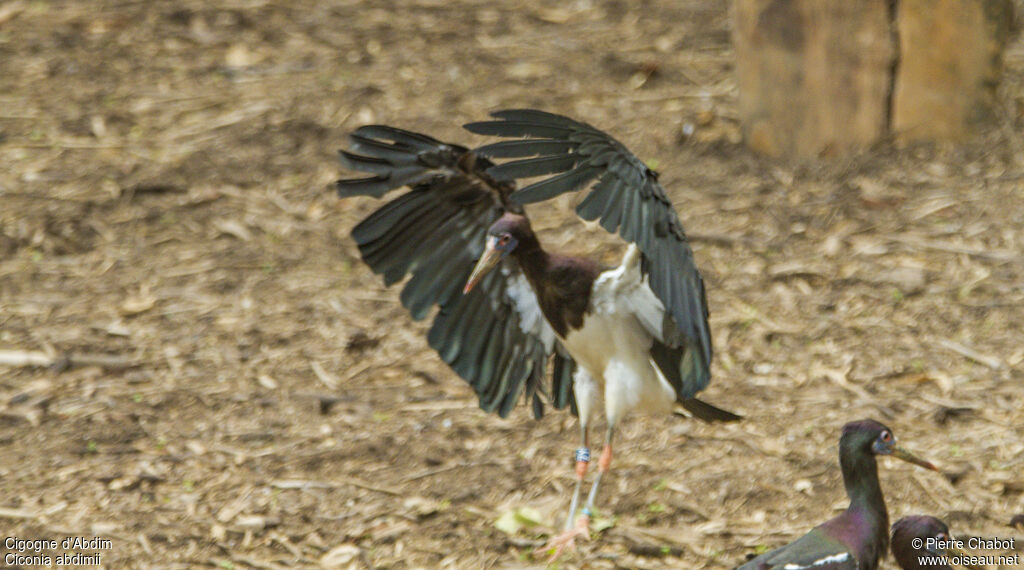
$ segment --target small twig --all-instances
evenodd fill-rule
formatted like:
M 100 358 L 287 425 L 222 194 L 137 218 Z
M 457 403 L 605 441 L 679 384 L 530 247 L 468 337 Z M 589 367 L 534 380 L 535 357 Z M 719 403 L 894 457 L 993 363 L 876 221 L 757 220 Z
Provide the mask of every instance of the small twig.
M 932 489 L 935 486 L 934 483 L 924 481 L 922 475 L 915 471 L 913 474 L 913 478 L 918 485 L 935 504 L 938 508 L 944 508 L 947 506 Z
M 649 95 L 640 95 L 632 99 L 638 102 L 656 102 L 677 99 L 691 98 L 708 99 L 729 96 L 731 89 L 715 88 L 688 88 L 668 93 L 653 93 Z
M 1023 257 L 1012 252 L 1004 250 L 987 250 L 977 249 L 950 243 L 932 240 L 926 240 L 914 237 L 895 235 L 890 235 L 886 238 L 891 241 L 914 247 L 933 250 L 966 255 L 1003 262 L 1014 261 L 1021 261 Z
M 338 390 L 339 382 L 337 378 L 327 372 L 318 361 L 312 360 L 310 362 L 310 366 L 316 376 L 325 386 L 331 390 Z
M 753 240 L 745 236 L 732 235 L 728 234 L 691 232 L 686 232 L 687 240 L 692 243 L 700 242 L 726 246 L 733 246 L 737 244 L 752 244 Z
M 546 541 L 538 539 L 528 539 L 519 537 L 509 536 L 505 538 L 507 544 L 523 549 L 533 549 L 546 544 Z
M 681 553 L 685 548 L 693 549 L 696 553 L 698 539 L 694 537 L 685 537 L 678 533 L 668 533 L 666 529 L 650 528 L 645 528 L 623 525 L 613 528 L 615 534 L 624 539 L 632 546 L 650 544 L 650 541 L 660 542 L 665 546 L 669 548 L 679 548 Z
M 470 464 L 464 463 L 459 463 L 437 468 L 429 469 L 407 476 L 401 482 L 406 483 L 420 479 L 433 476 L 442 473 L 464 467 L 470 467 L 495 466 L 499 464 L 492 462 L 484 462 L 482 463 L 474 463 Z
M 13 141 L 5 145 L 11 148 L 34 149 L 51 149 L 74 150 L 120 149 L 128 147 L 128 144 L 88 143 L 62 142 L 57 141 L 49 143 L 33 143 Z
M 74 367 L 97 366 L 109 370 L 122 370 L 140 366 L 139 362 L 130 357 L 126 357 L 118 355 L 94 354 L 77 354 L 67 353 L 54 360 L 52 366 L 61 370 L 65 370 Z
M 409 404 L 401 407 L 400 410 L 404 412 L 419 411 L 438 411 L 460 409 L 466 408 L 469 405 L 466 400 L 443 400 L 439 401 L 418 403 Z
M 865 389 L 858 385 L 852 383 L 848 380 L 848 376 L 852 369 L 852 359 L 845 363 L 844 369 L 836 369 L 819 366 L 813 373 L 822 375 L 840 387 L 848 391 L 866 401 L 871 402 L 875 400 Z
M 454 464 L 452 465 L 430 469 L 413 474 L 403 478 L 402 482 L 405 483 L 428 477 L 456 469 L 465 466 L 462 464 Z
M 97 366 L 110 370 L 121 370 L 136 367 L 141 364 L 130 357 L 93 353 L 76 354 L 68 353 L 52 356 L 40 351 L 2 350 L 0 354 L 0 365 L 20 367 L 51 367 L 59 371 L 63 371 L 74 367 Z
M 34 519 L 38 517 L 37 512 L 20 509 L 16 509 L 0 507 L 0 519 Z
M 378 486 L 352 478 L 350 478 L 343 482 L 345 484 L 364 489 L 390 495 L 395 496 L 400 496 L 403 494 L 396 490 Z
M 296 480 L 279 480 L 271 482 L 271 487 L 285 490 L 296 489 L 307 490 L 305 489 L 316 488 L 330 489 L 338 487 L 335 484 L 322 481 Z
M 975 361 L 992 369 L 997 370 L 1003 367 L 1002 361 L 995 357 L 985 355 L 975 350 L 948 339 L 939 339 L 938 344 L 959 354 L 967 358 Z
M 236 563 L 255 568 L 261 568 L 265 570 L 280 570 L 287 567 L 271 562 L 258 560 L 252 557 L 239 554 L 231 554 L 231 560 Z
M 45 367 L 51 365 L 54 359 L 42 352 L 38 351 L 4 350 L 0 350 L 0 365 L 4 365 L 18 367 Z
M 678 557 L 682 555 L 684 551 L 682 548 L 675 546 L 669 546 L 650 544 L 643 544 L 633 543 L 628 546 L 629 552 L 636 555 L 653 558 L 672 556 Z
M 137 541 L 144 552 L 148 555 L 153 555 L 153 550 L 151 545 L 148 539 L 144 533 L 140 532 L 137 536 Z
M 208 135 L 212 132 L 250 120 L 263 114 L 270 110 L 270 106 L 265 104 L 255 104 L 248 108 L 223 115 L 216 120 L 210 121 L 204 121 L 180 130 L 180 131 L 169 136 L 171 141 L 179 141 L 185 139 L 198 137 L 202 135 Z
M 9 2 L 0 8 L 0 25 L 1 25 L 14 18 L 26 9 L 26 3 L 20 0 L 13 0 L 15 1 Z

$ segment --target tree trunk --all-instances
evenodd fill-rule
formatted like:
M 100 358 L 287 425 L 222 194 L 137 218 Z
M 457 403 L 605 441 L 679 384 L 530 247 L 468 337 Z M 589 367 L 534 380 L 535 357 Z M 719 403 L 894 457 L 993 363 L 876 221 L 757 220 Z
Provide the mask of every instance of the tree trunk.
M 958 139 L 975 131 L 992 113 L 1003 51 L 1013 17 L 1009 0 L 736 0 L 733 12 L 741 125 L 746 142 L 755 150 L 775 157 L 814 157 L 842 153 L 893 136 L 902 140 Z

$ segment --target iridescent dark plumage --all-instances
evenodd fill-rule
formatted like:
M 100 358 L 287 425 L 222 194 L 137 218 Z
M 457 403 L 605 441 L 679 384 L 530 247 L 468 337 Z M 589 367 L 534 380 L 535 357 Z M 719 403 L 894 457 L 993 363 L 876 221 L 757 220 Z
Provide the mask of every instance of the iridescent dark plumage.
M 934 548 L 928 548 L 928 543 L 923 541 L 921 547 L 915 548 L 912 541 L 916 538 L 925 541 L 932 539 L 943 541 L 948 541 L 950 537 L 948 526 L 942 521 L 932 516 L 916 515 L 900 518 L 892 527 L 891 551 L 898 564 L 905 570 L 953 570 L 949 564 L 922 564 L 922 559 L 926 557 L 939 556 L 946 554 L 945 550 Z
M 542 414 L 542 383 L 554 345 L 540 333 L 536 322 L 527 322 L 509 294 L 510 284 L 494 274 L 476 290 L 464 295 L 460 289 L 475 259 L 479 258 L 488 226 L 504 212 L 523 212 L 509 197 L 514 187 L 510 181 L 496 181 L 486 172 L 494 164 L 462 146 L 447 144 L 428 136 L 391 127 L 374 125 L 359 128 L 351 135 L 352 151 L 341 151 L 342 162 L 351 169 L 374 174 L 366 178 L 339 180 L 337 186 L 340 197 L 362 195 L 378 197 L 405 185 L 412 189 L 387 203 L 357 225 L 352 232 L 364 261 L 391 286 L 411 274 L 400 298 L 415 320 L 424 319 L 435 304 L 440 308 L 428 333 L 428 342 L 451 368 L 474 387 L 484 410 L 508 416 L 522 394 L 531 401 L 535 415 Z M 572 361 L 555 355 L 550 402 L 558 409 L 570 403 Z
M 850 423 L 843 427 L 839 448 L 841 470 L 850 505 L 842 514 L 818 526 L 796 541 L 753 559 L 741 566 L 741 570 L 875 570 L 888 545 L 888 517 L 877 473 L 876 454 L 890 455 L 935 470 L 932 465 L 914 456 L 897 445 L 890 429 L 878 422 L 869 419 Z
M 569 405 L 580 417 L 581 437 L 577 475 L 582 480 L 589 460 L 587 425 L 601 395 L 605 396 L 606 444 L 584 514 L 592 505 L 601 475 L 610 466 L 612 433 L 617 421 L 633 410 L 657 413 L 684 412 L 705 421 L 735 421 L 739 417 L 695 398 L 709 384 L 712 350 L 705 289 L 677 213 L 651 170 L 612 137 L 584 123 L 550 113 L 519 109 L 493 113 L 495 120 L 465 125 L 471 132 L 513 138 L 472 150 L 415 133 L 383 126 L 363 126 L 352 135 L 352 152 L 341 152 L 342 163 L 354 170 L 372 173 L 372 177 L 338 181 L 341 198 L 358 195 L 378 197 L 403 185 L 411 188 L 360 223 L 352 232 L 365 262 L 390 285 L 412 274 L 400 297 L 415 319 L 425 318 L 433 304 L 441 307 L 427 337 L 442 359 L 476 389 L 482 408 L 507 416 L 521 393 L 531 400 L 535 415 L 541 415 L 543 393 L 557 409 Z M 587 187 L 594 183 L 576 210 L 578 215 L 620 235 L 628 244 L 620 266 L 604 269 L 591 260 L 548 252 L 541 247 L 521 206 Z M 516 178 L 548 177 L 515 191 Z M 553 368 L 550 392 L 543 382 L 549 361 Z M 579 497 L 578 480 L 569 518 L 571 523 Z M 495 166 L 488 157 L 516 159 Z
M 494 236 L 509 235 L 518 242 L 511 254 L 518 264 L 536 295 L 539 306 L 545 318 L 559 336 L 564 338 L 571 329 L 581 329 L 589 303 L 594 282 L 605 268 L 588 259 L 549 253 L 542 249 L 526 217 L 513 213 L 506 213 L 488 229 L 488 235 Z
M 599 220 L 602 226 L 638 247 L 643 275 L 664 308 L 650 356 L 678 394 L 679 404 L 691 414 L 707 421 L 739 418 L 693 398 L 710 380 L 711 344 L 704 287 L 679 219 L 652 171 L 618 142 L 593 127 L 558 115 L 532 110 L 510 110 L 493 113 L 498 120 L 465 125 L 472 132 L 528 139 L 503 141 L 473 150 L 410 131 L 375 124 L 359 128 L 351 135 L 352 151 L 341 151 L 341 161 L 353 170 L 371 173 L 372 177 L 338 180 L 339 196 L 381 196 L 405 185 L 412 190 L 389 202 L 352 230 L 364 261 L 391 286 L 411 274 L 400 298 L 415 319 L 425 318 L 433 305 L 441 307 L 427 339 L 453 369 L 476 388 L 483 409 L 507 416 L 521 393 L 531 400 L 535 415 L 542 414 L 541 394 L 548 393 L 556 409 L 573 403 L 571 374 L 577 365 L 558 338 L 582 327 L 594 283 L 603 269 L 590 260 L 545 252 L 536 239 L 521 206 L 596 183 L 577 211 L 586 220 Z M 486 276 L 467 296 L 457 290 L 482 252 L 483 239 L 504 222 L 521 234 L 520 245 L 512 252 L 515 264 L 502 264 L 502 272 Z M 515 192 L 515 178 L 556 174 Z M 554 362 L 550 393 L 542 381 L 549 361 Z M 519 159 L 495 165 L 488 157 Z M 528 281 L 532 295 L 519 294 Z M 536 306 L 545 318 L 532 318 Z

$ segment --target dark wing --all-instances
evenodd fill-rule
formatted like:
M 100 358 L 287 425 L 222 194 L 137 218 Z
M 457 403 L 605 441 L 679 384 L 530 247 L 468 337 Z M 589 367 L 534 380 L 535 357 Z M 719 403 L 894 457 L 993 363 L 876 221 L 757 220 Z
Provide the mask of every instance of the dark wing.
M 389 191 L 407 185 L 411 189 L 385 204 L 355 227 L 352 233 L 364 261 L 390 286 L 411 274 L 401 293 L 401 301 L 416 320 L 425 318 L 434 304 L 440 307 L 427 336 L 430 345 L 453 370 L 475 388 L 483 409 L 506 417 L 522 393 L 531 403 L 538 418 L 544 409 L 538 394 L 546 392 L 543 381 L 550 356 L 555 355 L 551 404 L 560 409 L 571 402 L 571 377 L 575 364 L 558 344 L 553 332 L 541 315 L 536 297 L 515 263 L 508 260 L 500 271 L 492 271 L 466 296 L 461 292 L 477 258 L 482 254 L 487 227 L 507 209 L 519 208 L 507 200 L 513 186 L 510 182 L 498 182 L 485 172 L 493 163 L 461 146 L 446 144 L 428 136 L 385 126 L 370 125 L 359 128 L 351 136 L 351 151 L 340 151 L 341 162 L 352 170 L 372 173 L 372 177 L 339 180 L 336 187 L 341 198 L 364 195 L 380 198 Z
M 499 120 L 467 124 L 466 128 L 475 133 L 508 137 L 533 137 L 523 140 L 503 141 L 476 149 L 478 153 L 497 158 L 520 158 L 489 169 L 492 176 L 507 179 L 554 175 L 511 194 L 513 200 L 524 204 L 548 199 L 566 192 L 578 190 L 597 180 L 590 192 L 577 208 L 577 213 L 586 220 L 599 219 L 602 227 L 637 245 L 642 254 L 642 270 L 650 288 L 664 307 L 666 317 L 661 325 L 660 341 L 666 346 L 660 359 L 674 358 L 681 382 L 677 389 L 680 399 L 691 398 L 709 384 L 712 350 L 704 285 L 677 214 L 653 172 L 619 142 L 593 127 L 562 116 L 535 110 L 508 110 L 492 113 Z
M 856 558 L 846 545 L 816 528 L 796 541 L 760 556 L 740 566 L 738 570 L 857 570 L 859 565 Z

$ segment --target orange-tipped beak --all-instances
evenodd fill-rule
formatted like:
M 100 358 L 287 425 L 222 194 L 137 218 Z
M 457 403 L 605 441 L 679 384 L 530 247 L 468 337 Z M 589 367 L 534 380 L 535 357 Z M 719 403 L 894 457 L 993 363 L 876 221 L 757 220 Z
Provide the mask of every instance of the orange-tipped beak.
M 974 557 L 964 549 L 954 546 L 948 548 L 944 549 L 945 555 L 952 557 L 958 557 L 961 561 L 973 558 L 977 559 L 979 557 Z M 970 564 L 961 563 L 961 565 L 969 570 L 982 570 L 986 567 Z
M 502 251 L 496 248 L 496 240 L 488 236 L 485 250 L 478 261 L 464 287 L 463 294 L 469 293 L 487 273 L 493 269 L 498 263 L 502 257 Z
M 915 455 L 899 445 L 893 446 L 891 455 L 897 458 L 933 471 L 939 471 L 939 469 L 931 463 Z

